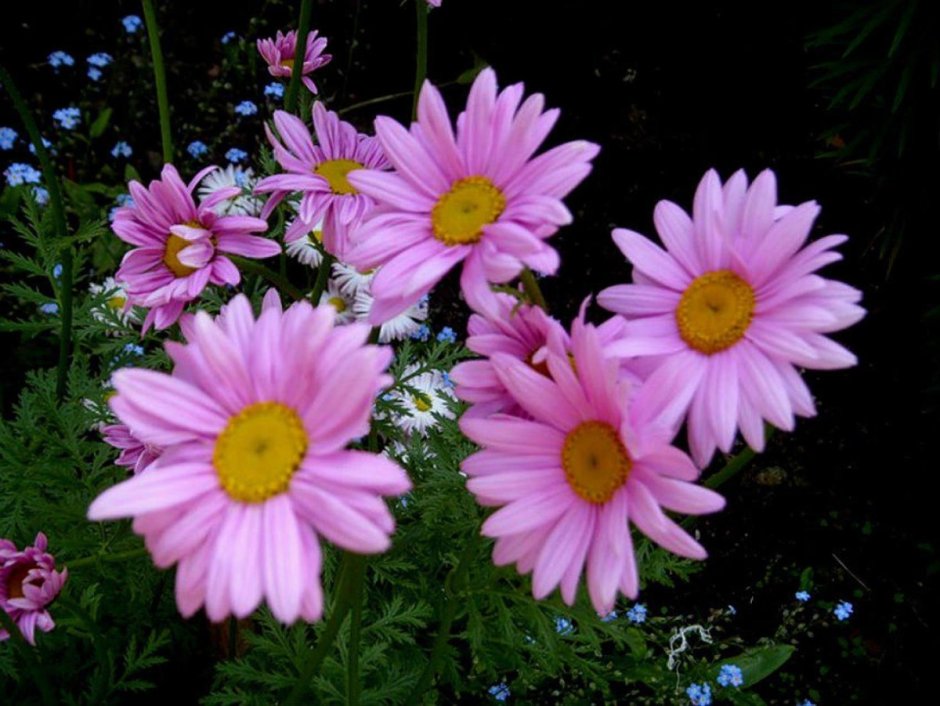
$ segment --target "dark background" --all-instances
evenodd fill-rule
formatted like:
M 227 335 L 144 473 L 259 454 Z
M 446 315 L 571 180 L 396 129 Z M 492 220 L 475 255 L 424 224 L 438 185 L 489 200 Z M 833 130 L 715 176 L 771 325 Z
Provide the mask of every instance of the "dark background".
M 742 166 L 752 178 L 764 167 L 775 169 L 783 204 L 815 199 L 824 207 L 813 235 L 846 232 L 845 260 L 824 273 L 863 289 L 868 316 L 852 330 L 837 335 L 861 360 L 854 370 L 807 374 L 819 406 L 819 417 L 800 421 L 795 435 L 778 435 L 748 471 L 727 487 L 728 511 L 699 525 L 712 558 L 690 586 L 644 593 L 646 603 L 692 613 L 728 604 L 737 606 L 741 634 L 751 640 L 774 630 L 781 605 L 791 602 L 801 570 L 813 568 L 818 598 L 853 600 L 856 614 L 837 632 L 863 646 L 855 654 L 830 630 L 820 629 L 814 642 L 803 644 L 786 670 L 798 678 L 768 695 L 772 703 L 789 703 L 810 686 L 829 696 L 823 703 L 909 703 L 932 683 L 930 633 L 936 626 L 937 557 L 934 495 L 938 329 L 930 312 L 938 303 L 937 225 L 931 205 L 939 192 L 937 90 L 918 68 L 901 111 L 888 111 L 897 83 L 889 77 L 856 106 L 830 105 L 841 83 L 814 84 L 822 75 L 821 63 L 841 58 L 839 48 L 809 46 L 812 34 L 842 21 L 857 4 L 540 2 L 536 0 L 448 0 L 430 16 L 430 79 L 450 83 L 478 59 L 495 67 L 502 86 L 520 80 L 563 111 L 550 142 L 587 138 L 603 146 L 590 178 L 567 200 L 577 220 L 553 240 L 563 257 L 558 277 L 541 281 L 554 314 L 567 321 L 585 296 L 629 278 L 628 267 L 608 236 L 614 224 L 652 235 L 652 208 L 663 197 L 690 209 L 695 186 L 707 168 L 716 167 L 723 179 Z M 229 29 L 250 38 L 293 26 L 296 8 L 286 2 L 158 2 L 177 149 L 230 119 L 225 97 L 201 98 L 219 71 L 220 36 Z M 102 50 L 118 55 L 127 41 L 118 18 L 140 11 L 136 3 L 83 2 L 4 3 L 0 57 L 32 104 L 48 116 L 79 93 L 42 65 L 50 51 L 63 48 L 83 64 L 85 55 Z M 322 97 L 339 107 L 412 88 L 415 14 L 409 2 L 319 2 L 313 22 L 329 39 L 334 62 L 319 73 Z M 159 168 L 159 131 L 148 65 L 136 77 L 125 75 L 100 99 L 125 108 L 116 126 L 135 140 L 135 166 L 148 178 Z M 936 55 L 937 11 L 922 1 L 899 54 L 887 55 L 897 23 L 890 19 L 857 50 L 868 60 L 905 67 Z M 901 150 L 889 139 L 867 163 L 851 153 L 825 157 L 831 149 L 864 134 L 888 115 L 900 114 L 910 129 Z M 3 403 L 8 410 L 27 370 L 45 355 L 4 334 Z M 466 309 L 458 302 L 455 281 L 449 279 L 432 299 L 434 322 L 464 328 Z M 229 102 L 260 99 L 267 75 L 256 62 L 247 85 L 227 84 Z M 407 119 L 410 97 L 351 112 L 347 117 L 366 129 L 376 111 Z M 466 85 L 448 85 L 443 92 L 454 109 L 465 99 Z M 0 100 L 0 123 L 20 128 L 8 103 Z M 239 146 L 260 145 L 260 121 Z M 62 159 L 77 177 L 95 165 Z M 877 3 L 901 18 L 909 3 Z M 72 75 L 84 82 L 84 64 Z

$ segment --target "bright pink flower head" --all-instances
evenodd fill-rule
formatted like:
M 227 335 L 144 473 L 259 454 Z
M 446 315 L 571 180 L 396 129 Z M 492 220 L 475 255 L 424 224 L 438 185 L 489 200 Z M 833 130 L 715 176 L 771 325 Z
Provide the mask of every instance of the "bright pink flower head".
M 322 220 L 323 247 L 342 260 L 347 249 L 350 229 L 374 207 L 374 200 L 351 184 L 347 176 L 352 169 L 385 170 L 390 166 L 377 139 L 360 133 L 350 124 L 339 119 L 338 115 L 317 102 L 313 108 L 313 122 L 317 140 L 315 145 L 307 127 L 300 119 L 284 111 L 275 111 L 274 122 L 283 143 L 275 137 L 266 125 L 266 131 L 278 162 L 287 172 L 264 178 L 255 188 L 256 193 L 272 193 L 261 214 L 265 218 L 283 198 L 293 192 L 301 192 L 299 216 L 284 237 L 289 243 L 304 237 Z
M 698 514 L 721 510 L 725 501 L 715 493 L 692 483 L 700 474 L 688 456 L 671 445 L 673 429 L 661 423 L 662 410 L 669 402 L 663 390 L 645 385 L 632 392 L 628 381 L 619 374 L 618 361 L 605 355 L 597 329 L 583 322 L 583 315 L 572 326 L 570 359 L 549 349 L 545 359 L 550 378 L 509 354 L 493 353 L 493 371 L 531 420 L 500 413 L 485 419 L 464 416 L 459 423 L 464 434 L 484 448 L 463 461 L 462 468 L 470 477 L 467 486 L 481 504 L 500 508 L 483 523 L 483 534 L 497 539 L 492 558 L 497 565 L 516 564 L 520 573 L 533 572 L 533 595 L 540 600 L 560 585 L 564 602 L 573 604 L 582 570 L 586 569 L 589 594 L 596 610 L 603 615 L 612 610 L 618 590 L 633 598 L 638 594 L 638 578 L 629 522 L 667 550 L 691 558 L 704 559 L 706 551 L 661 510 Z
M 270 75 L 277 77 L 291 77 L 296 59 L 297 31 L 292 29 L 286 35 L 278 31 L 274 38 L 261 39 L 257 40 L 257 48 L 263 59 L 267 62 Z M 317 37 L 318 31 L 309 32 L 302 71 L 302 81 L 309 91 L 314 94 L 318 93 L 317 86 L 308 75 L 331 61 L 332 56 L 328 54 L 323 54 L 328 42 L 325 37 Z
M 820 208 L 812 201 L 794 207 L 777 205 L 775 175 L 767 169 L 749 186 L 743 170 L 735 173 L 723 187 L 713 169 L 704 176 L 697 190 L 691 219 L 679 206 L 665 200 L 656 205 L 654 221 L 666 252 L 636 232 L 617 228 L 612 237 L 634 267 L 634 284 L 620 285 L 603 290 L 597 299 L 603 306 L 628 318 L 626 337 L 616 353 L 625 356 L 651 357 L 657 363 L 648 383 L 672 389 L 674 401 L 671 413 L 687 417 L 690 447 L 698 465 L 706 466 L 717 447 L 729 451 L 739 427 L 747 443 L 759 451 L 764 445 L 763 419 L 788 432 L 794 428 L 794 415 L 811 416 L 816 413 L 812 397 L 796 368 L 833 369 L 855 365 L 856 356 L 824 335 L 857 323 L 864 315 L 858 289 L 818 276 L 815 271 L 842 258 L 831 249 L 848 240 L 845 235 L 830 235 L 804 245 Z
M 34 545 L 19 552 L 11 541 L 0 538 L 0 609 L 4 610 L 17 625 L 25 639 L 35 646 L 35 628 L 48 632 L 56 626 L 47 609 L 61 590 L 68 577 L 68 570 L 56 571 L 54 557 L 46 552 L 47 539 L 41 531 L 36 537 Z M 0 642 L 11 636 L 0 626 Z
M 204 604 L 210 620 L 218 621 L 229 615 L 248 616 L 264 598 L 280 621 L 317 620 L 322 614 L 320 535 L 347 550 L 361 554 L 387 550 L 395 523 L 381 496 L 402 494 L 411 487 L 405 472 L 384 456 L 344 448 L 353 439 L 367 434 L 374 398 L 392 379 L 383 372 L 391 360 L 391 349 L 365 344 L 370 330 L 364 323 L 333 328 L 333 309 L 299 301 L 283 312 L 276 291 L 270 290 L 257 320 L 245 295 L 236 296 L 215 319 L 203 311 L 183 319 L 181 327 L 189 343 L 166 343 L 167 351 L 175 365 L 172 375 L 144 369 L 117 370 L 113 379 L 118 394 L 109 401 L 114 412 L 143 441 L 164 451 L 145 471 L 105 491 L 88 509 L 91 520 L 134 517 L 134 530 L 143 536 L 157 566 L 177 565 L 176 595 L 180 613 L 189 617 Z
M 543 113 L 544 97 L 537 93 L 522 102 L 523 86 L 517 83 L 498 93 L 495 73 L 487 68 L 477 77 L 470 92 L 466 110 L 458 117 L 456 137 L 440 92 L 428 82 L 423 86 L 418 107 L 418 121 L 409 130 L 390 118 L 381 116 L 375 120 L 377 136 L 396 172 L 390 174 L 362 171 L 350 173 L 349 182 L 381 204 L 355 233 L 356 245 L 347 258 L 359 270 L 382 266 L 371 287 L 376 300 L 369 321 L 377 325 L 404 310 L 428 292 L 453 267 L 465 259 L 461 283 L 467 302 L 480 312 L 493 307 L 488 282 L 505 283 L 516 277 L 525 265 L 544 273 L 554 273 L 559 263 L 558 253 L 543 241 L 572 219 L 562 200 L 588 173 L 599 147 L 584 141 L 569 142 L 532 158 L 560 115 L 556 108 Z
M 136 474 L 144 470 L 160 456 L 162 449 L 145 443 L 136 437 L 127 425 L 123 424 L 104 425 L 101 429 L 104 441 L 113 447 L 122 450 L 115 464 L 129 468 Z
M 186 186 L 174 166 L 166 164 L 159 179 L 152 181 L 147 188 L 135 180 L 128 185 L 134 205 L 119 208 L 111 227 L 119 238 L 134 246 L 125 256 L 115 277 L 126 285 L 129 304 L 150 308 L 142 326 L 145 332 L 154 324 L 158 330 L 167 328 L 178 319 L 186 303 L 197 298 L 207 284 L 239 284 L 240 272 L 225 254 L 233 254 L 253 258 L 264 258 L 279 254 L 281 248 L 276 242 L 250 234 L 265 231 L 268 225 L 263 219 L 240 215 L 220 216 L 213 210 L 218 204 L 241 193 L 238 187 L 220 189 L 199 204 L 194 201 L 192 193 L 200 180 L 216 166 L 203 170 Z

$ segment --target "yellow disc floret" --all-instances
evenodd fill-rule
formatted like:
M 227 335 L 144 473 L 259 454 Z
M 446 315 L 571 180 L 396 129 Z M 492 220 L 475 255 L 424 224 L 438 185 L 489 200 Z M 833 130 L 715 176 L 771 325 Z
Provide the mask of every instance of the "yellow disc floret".
M 483 233 L 483 227 L 497 220 L 507 206 L 504 194 L 487 178 L 482 176 L 471 176 L 455 182 L 449 191 L 440 197 L 432 210 L 431 217 L 434 236 L 442 242 L 448 245 L 473 244 L 479 241 Z
M 342 313 L 346 311 L 347 307 L 347 303 L 343 298 L 338 296 L 328 298 L 328 303 L 332 305 L 338 313 Z
M 427 412 L 431 410 L 433 405 L 429 397 L 423 394 L 413 395 L 412 401 L 416 409 L 421 412 Z
M 718 270 L 696 277 L 683 294 L 675 314 L 681 338 L 692 348 L 709 355 L 722 351 L 734 345 L 743 337 L 751 322 L 755 303 L 754 292 L 750 285 L 736 274 L 728 270 Z
M 580 424 L 568 433 L 562 449 L 562 465 L 569 485 L 581 498 L 591 503 L 600 504 L 608 502 L 614 494 L 627 480 L 631 467 L 631 460 L 617 432 L 610 424 L 600 421 L 588 421 Z
M 364 168 L 362 164 L 356 161 L 347 159 L 335 159 L 322 162 L 315 167 L 314 172 L 326 179 L 333 193 L 342 195 L 359 193 L 356 189 L 348 180 L 347 176 L 351 171 Z
M 294 473 L 305 455 L 309 441 L 301 419 L 295 411 L 285 405 L 274 402 L 262 402 L 247 406 L 237 415 L 232 417 L 216 441 L 213 457 L 213 463 L 222 486 L 233 500 L 252 503 L 261 502 L 285 491 Z
M 177 278 L 185 277 L 197 270 L 181 263 L 178 257 L 178 253 L 183 249 L 191 245 L 191 242 L 174 234 L 170 234 L 165 247 L 163 262 Z

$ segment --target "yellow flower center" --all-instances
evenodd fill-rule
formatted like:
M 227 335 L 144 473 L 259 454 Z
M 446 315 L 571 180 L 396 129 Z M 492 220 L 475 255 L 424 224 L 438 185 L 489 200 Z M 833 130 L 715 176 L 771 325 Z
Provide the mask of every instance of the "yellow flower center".
M 328 298 L 329 305 L 330 304 L 335 308 L 338 313 L 343 313 L 347 309 L 347 305 L 344 299 L 338 296 Z
M 108 309 L 115 310 L 121 310 L 125 305 L 126 301 L 126 297 L 120 295 L 116 295 L 111 297 L 106 301 L 106 305 Z
M 734 345 L 743 337 L 751 322 L 755 303 L 754 292 L 750 285 L 730 270 L 717 270 L 697 277 L 684 292 L 675 313 L 676 320 L 681 338 L 692 348 L 709 355 L 722 351 Z
M 562 463 L 568 483 L 575 492 L 586 501 L 597 504 L 606 503 L 627 480 L 631 467 L 631 460 L 615 429 L 604 421 L 588 421 L 580 424 L 568 433 L 562 449 Z
M 281 66 L 292 70 L 296 59 L 293 58 L 289 58 L 281 60 L 280 65 Z
M 322 162 L 315 167 L 314 172 L 327 180 L 334 194 L 355 194 L 359 192 L 349 182 L 347 176 L 350 171 L 364 168 L 362 164 L 356 161 L 347 159 L 335 159 Z
M 262 402 L 247 406 L 237 415 L 232 417 L 216 441 L 213 456 L 213 463 L 222 486 L 231 498 L 244 502 L 254 503 L 261 502 L 285 491 L 295 471 L 306 453 L 309 440 L 300 418 L 295 411 L 282 404 L 274 402 Z
M 166 244 L 163 262 L 177 278 L 185 277 L 197 270 L 181 263 L 178 257 L 178 253 L 191 244 L 189 241 L 174 234 L 170 234 Z
M 307 237 L 309 242 L 313 244 L 318 243 L 322 243 L 323 237 L 322 230 L 314 230 L 309 233 Z
M 28 563 L 17 566 L 12 570 L 7 579 L 6 591 L 8 599 L 24 598 L 23 583 L 27 578 L 30 571 L 38 566 L 35 562 Z
M 421 412 L 429 412 L 432 408 L 432 404 L 430 399 L 425 395 L 421 394 L 419 395 L 414 395 L 412 399 L 414 405 L 417 410 Z
M 481 176 L 471 176 L 455 182 L 449 191 L 440 197 L 432 210 L 431 217 L 434 236 L 447 245 L 471 244 L 479 241 L 482 236 L 483 227 L 497 220 L 506 207 L 506 199 L 502 193 L 488 178 Z

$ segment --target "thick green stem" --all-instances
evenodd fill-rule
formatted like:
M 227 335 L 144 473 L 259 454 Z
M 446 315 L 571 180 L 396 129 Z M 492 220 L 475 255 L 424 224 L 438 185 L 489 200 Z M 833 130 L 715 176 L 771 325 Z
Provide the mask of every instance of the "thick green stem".
M 416 9 L 417 46 L 412 120 L 416 120 L 418 104 L 421 89 L 427 75 L 428 51 L 428 6 L 426 0 L 414 0 Z
M 449 573 L 445 581 L 445 594 L 438 631 L 433 644 L 428 661 L 407 703 L 421 703 L 425 693 L 430 686 L 440 666 L 440 662 L 449 640 L 452 626 L 459 604 L 460 595 L 464 589 L 466 575 L 475 552 L 480 535 L 479 526 L 467 543 L 457 565 Z
M 289 295 L 295 300 L 300 300 L 304 298 L 304 293 L 290 282 L 284 277 L 254 260 L 247 259 L 239 256 L 227 255 L 236 265 L 242 271 L 257 275 L 274 285 L 281 291 Z
M 154 9 L 151 0 L 141 0 L 148 36 L 151 51 L 161 133 L 163 159 L 165 163 L 172 163 L 174 156 L 170 123 L 169 106 L 164 65 L 159 36 L 159 30 Z
M 14 649 L 20 650 L 27 665 L 27 670 L 40 692 L 42 703 L 51 705 L 56 703 L 47 677 L 43 674 L 33 647 L 28 644 L 16 624 L 4 610 L 0 607 L 0 624 L 10 635 L 10 642 L 14 644 Z
M 548 306 L 535 277 L 533 272 L 526 266 L 520 274 L 520 279 L 523 285 L 524 290 L 531 303 L 539 307 L 548 313 Z
M 303 72 L 303 68 L 312 16 L 312 0 L 302 0 L 298 25 L 294 61 L 290 80 L 285 101 L 285 110 L 292 113 L 297 113 L 298 98 Z
M 63 196 L 50 156 L 43 143 L 41 134 L 23 98 L 11 77 L 4 68 L 0 67 L 0 82 L 6 89 L 21 119 L 33 145 L 42 169 L 44 183 L 49 195 L 49 203 L 52 213 L 55 236 L 64 240 L 67 236 L 67 226 Z M 57 373 L 56 394 L 58 399 L 62 400 L 66 394 L 69 365 L 71 357 L 71 338 L 73 307 L 72 303 L 73 259 L 71 248 L 67 247 L 61 251 L 62 272 L 60 277 L 59 298 L 61 321 Z
M 323 258 L 317 272 L 317 277 L 311 294 L 310 299 L 314 307 L 318 306 L 322 294 L 326 287 L 329 274 L 334 260 L 333 256 L 328 253 L 324 253 Z
M 363 567 L 358 581 L 353 587 L 351 624 L 348 647 L 346 695 L 347 695 L 347 706 L 358 706 L 360 693 L 359 664 L 359 657 L 362 622 L 362 609 L 364 586 L 364 576 L 365 562 L 363 556 Z
M 345 553 L 334 584 L 334 600 L 330 616 L 316 646 L 303 669 L 293 690 L 284 702 L 285 706 L 296 706 L 307 691 L 311 679 L 315 676 L 332 646 L 346 616 L 352 605 L 356 585 L 363 581 L 366 557 L 351 553 Z
M 98 554 L 69 561 L 63 562 L 71 570 L 88 565 L 96 564 L 100 562 L 104 562 L 111 563 L 140 558 L 148 555 L 148 550 L 143 547 L 126 551 L 107 554 Z

